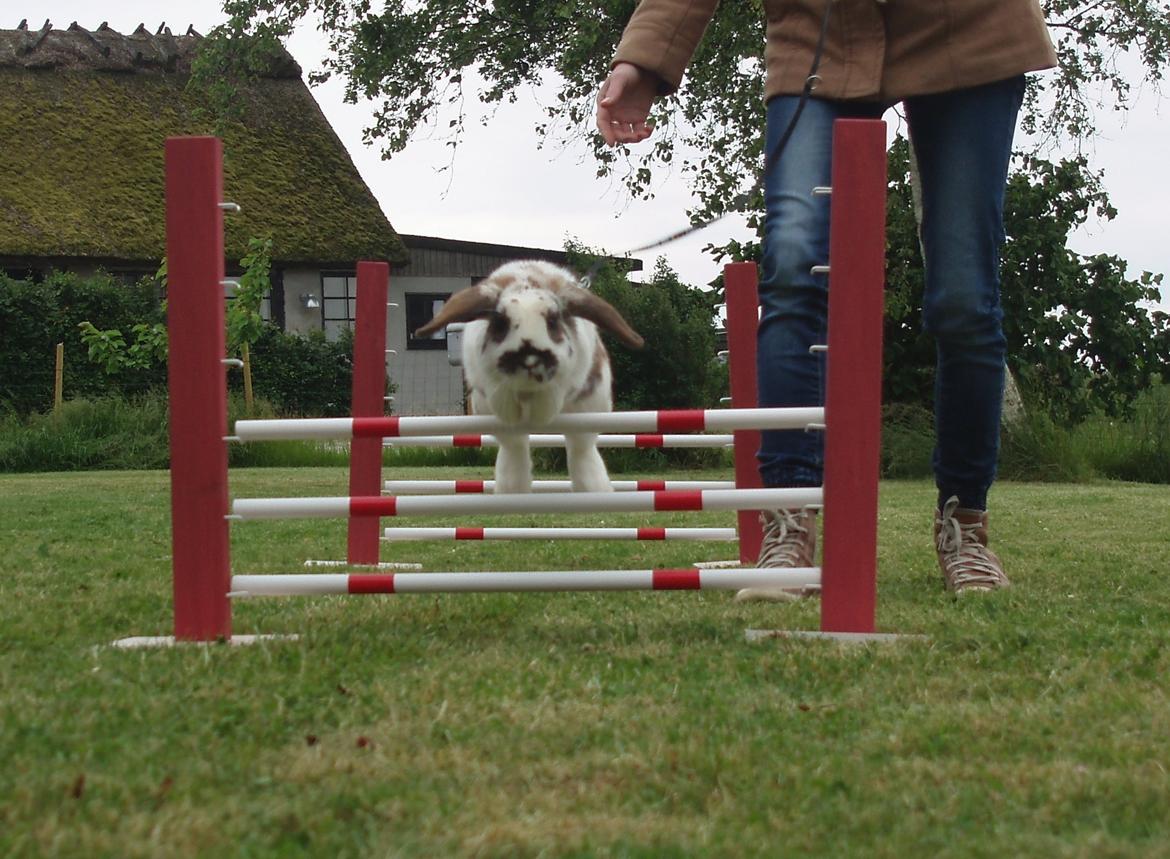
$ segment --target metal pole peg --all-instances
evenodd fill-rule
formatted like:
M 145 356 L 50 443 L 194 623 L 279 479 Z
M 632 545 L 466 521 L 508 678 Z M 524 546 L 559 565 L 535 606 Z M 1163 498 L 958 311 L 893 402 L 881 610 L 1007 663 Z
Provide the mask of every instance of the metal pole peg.
M 811 267 L 810 272 L 811 275 L 816 275 L 823 274 L 828 275 L 830 272 L 830 265 L 819 265 Z
M 222 439 L 223 441 L 230 444 L 238 443 L 242 443 L 243 439 L 239 436 L 235 435 L 223 436 Z
M 220 281 L 220 285 L 224 288 L 225 292 L 234 292 L 240 288 L 240 281 L 236 279 L 225 279 Z
M 827 353 L 829 350 L 827 344 L 814 344 L 809 347 L 809 354 L 823 353 Z
M 815 186 L 812 190 L 812 195 L 817 196 L 831 196 L 832 192 L 832 186 Z
M 244 368 L 244 363 L 242 360 L 233 358 L 224 358 L 220 360 L 223 365 L 236 368 Z
M 241 208 L 239 204 L 232 202 L 220 202 L 218 205 L 219 209 L 227 213 L 237 214 L 241 212 Z
M 399 354 L 397 350 L 391 349 L 385 349 L 384 351 L 386 355 L 392 355 L 396 356 Z
M 827 425 L 823 423 L 810 423 L 805 425 L 804 431 L 808 432 L 817 431 L 824 431 L 827 429 Z

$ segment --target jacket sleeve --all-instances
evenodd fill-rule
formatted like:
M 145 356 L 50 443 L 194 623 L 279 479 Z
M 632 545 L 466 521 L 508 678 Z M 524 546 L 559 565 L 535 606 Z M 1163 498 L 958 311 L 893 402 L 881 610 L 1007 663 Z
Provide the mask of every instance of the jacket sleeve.
M 673 92 L 680 85 L 685 69 L 701 39 L 718 5 L 718 0 L 641 0 L 625 29 L 613 62 L 629 62 L 657 75 L 663 83 L 663 93 Z

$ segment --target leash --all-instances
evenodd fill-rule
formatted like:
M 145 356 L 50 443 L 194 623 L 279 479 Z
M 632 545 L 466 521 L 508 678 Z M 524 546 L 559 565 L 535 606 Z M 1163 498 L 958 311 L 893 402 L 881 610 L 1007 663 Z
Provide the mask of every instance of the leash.
M 777 162 L 792 136 L 809 98 L 821 80 L 818 73 L 823 54 L 829 26 L 833 0 L 825 0 L 825 8 L 822 18 L 818 37 L 809 72 L 804 83 L 796 109 L 784 130 L 774 150 L 767 154 L 763 170 L 752 187 L 747 191 L 738 195 L 722 213 L 683 228 L 655 241 L 627 250 L 623 256 L 628 257 L 664 246 L 711 226 L 733 212 L 742 212 L 752 196 L 763 188 L 768 173 Z M 607 258 L 599 258 L 580 279 L 580 286 L 589 289 L 593 279 L 605 264 Z

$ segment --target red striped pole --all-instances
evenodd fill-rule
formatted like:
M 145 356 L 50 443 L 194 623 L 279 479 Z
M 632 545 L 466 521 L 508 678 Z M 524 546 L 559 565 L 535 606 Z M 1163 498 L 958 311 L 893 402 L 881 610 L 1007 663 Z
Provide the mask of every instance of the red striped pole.
M 727 317 L 726 323 L 731 402 L 733 408 L 755 408 L 758 403 L 756 355 L 758 315 L 757 271 L 754 263 L 733 263 L 724 267 L 724 282 Z M 763 487 L 756 455 L 760 445 L 760 432 L 756 430 L 737 430 L 734 434 L 734 464 L 736 485 L 741 488 Z M 740 563 L 755 563 L 759 555 L 762 533 L 758 511 L 744 511 L 737 513 L 740 542 Z
M 271 498 L 240 498 L 233 501 L 233 517 L 242 520 L 301 518 L 385 517 L 425 515 L 489 515 L 615 512 L 662 512 L 777 509 L 820 505 L 824 498 L 820 487 L 776 488 L 634 492 L 579 492 L 535 494 L 527 493 L 496 495 L 321 497 Z
M 460 541 L 521 540 L 620 540 L 653 541 L 731 541 L 737 539 L 734 528 L 607 527 L 591 528 L 569 527 L 466 527 L 400 527 L 384 529 L 383 536 L 388 541 L 452 540 Z
M 726 434 L 646 434 L 602 434 L 597 436 L 597 447 L 636 448 L 640 449 L 729 447 L 733 445 L 733 436 Z M 480 448 L 496 446 L 499 440 L 493 435 L 485 434 L 403 436 L 383 440 L 386 447 L 432 447 L 455 448 Z M 537 433 L 529 436 L 529 447 L 553 448 L 565 446 L 565 435 Z
M 168 368 L 174 615 L 174 636 L 178 640 L 206 641 L 231 637 L 229 530 L 226 515 L 228 511 L 226 381 L 223 281 L 224 275 L 222 144 L 214 137 L 167 138 L 165 152 L 168 329 L 169 347 Z
M 495 481 L 478 479 L 433 480 L 424 479 L 386 480 L 381 487 L 387 492 L 396 495 L 418 494 L 437 495 L 462 494 L 491 494 L 495 492 Z M 709 489 L 735 489 L 735 481 L 695 480 L 644 480 L 614 480 L 610 482 L 613 491 L 697 490 Z M 532 480 L 531 491 L 539 493 L 566 492 L 574 491 L 570 480 Z
M 770 569 L 697 569 L 692 567 L 675 569 L 502 572 L 451 572 L 372 574 L 278 574 L 233 576 L 232 596 L 243 597 L 343 594 L 375 594 L 513 592 L 724 590 L 750 587 L 815 588 L 821 579 L 818 568 Z
M 821 630 L 828 632 L 872 632 L 875 626 L 878 480 L 881 416 L 882 325 L 885 252 L 886 126 L 881 120 L 837 120 L 834 128 L 830 238 L 830 270 L 826 404 L 824 539 Z
M 783 408 L 633 411 L 562 413 L 540 427 L 506 424 L 496 417 L 483 415 L 376 417 L 241 420 L 236 422 L 235 433 L 242 441 L 261 441 L 299 439 L 393 438 L 425 435 L 494 433 L 498 431 L 531 431 L 535 429 L 548 433 L 603 432 L 663 434 L 751 429 L 804 429 L 811 425 L 824 423 L 824 410 L 820 407 L 787 407 Z
M 383 262 L 360 261 L 357 267 L 356 327 L 353 345 L 352 415 L 361 418 L 380 418 L 384 415 L 386 367 L 385 363 L 387 302 L 388 298 L 389 266 Z M 361 437 L 351 440 L 349 487 L 352 496 L 377 495 L 381 490 L 382 443 L 380 438 Z M 377 564 L 379 559 L 380 539 L 378 523 L 374 520 L 351 518 L 348 524 L 347 561 L 351 564 Z

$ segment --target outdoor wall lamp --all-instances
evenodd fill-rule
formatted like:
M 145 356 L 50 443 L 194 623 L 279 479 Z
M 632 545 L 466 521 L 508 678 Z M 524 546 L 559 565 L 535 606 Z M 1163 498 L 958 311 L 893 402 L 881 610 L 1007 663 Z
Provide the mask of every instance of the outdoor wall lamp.
M 318 298 L 311 293 L 304 293 L 299 297 L 304 308 L 310 310 L 320 308 L 320 302 Z

